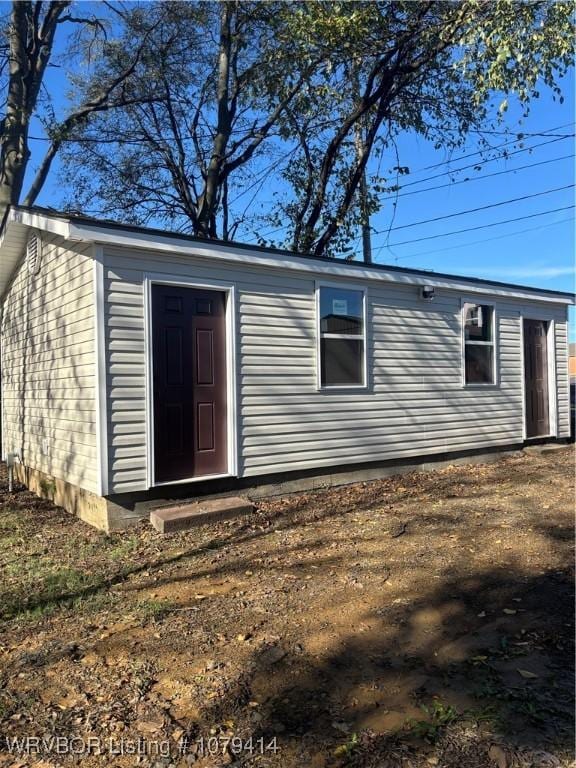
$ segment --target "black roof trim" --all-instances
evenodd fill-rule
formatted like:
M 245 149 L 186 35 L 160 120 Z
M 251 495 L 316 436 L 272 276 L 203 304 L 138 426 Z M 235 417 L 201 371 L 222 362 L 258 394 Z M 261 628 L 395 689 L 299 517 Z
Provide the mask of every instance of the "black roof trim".
M 123 223 L 107 219 L 100 219 L 73 212 L 68 213 L 49 208 L 38 206 L 27 207 L 23 206 L 12 206 L 13 209 L 31 213 L 36 213 L 113 230 L 118 230 L 176 238 L 187 242 L 230 247 L 258 253 L 278 255 L 328 263 L 339 263 L 354 268 L 367 268 L 404 274 L 458 280 L 476 285 L 484 285 L 526 291 L 541 294 L 574 298 L 574 293 L 534 287 L 477 277 L 457 275 L 429 270 L 417 269 L 374 263 L 368 265 L 363 262 L 350 261 L 323 256 L 294 252 L 289 250 L 231 241 L 205 238 L 198 236 L 151 227 Z

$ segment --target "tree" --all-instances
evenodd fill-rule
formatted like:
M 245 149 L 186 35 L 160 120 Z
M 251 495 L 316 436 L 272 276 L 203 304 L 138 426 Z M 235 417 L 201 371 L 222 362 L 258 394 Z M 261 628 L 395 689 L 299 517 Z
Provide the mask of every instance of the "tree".
M 126 81 L 133 72 L 146 39 L 147 30 L 143 31 L 140 47 L 136 47 L 130 60 L 126 60 L 113 74 L 101 78 L 84 91 L 83 98 L 61 120 L 57 119 L 54 106 L 46 85 L 47 68 L 54 64 L 54 52 L 63 27 L 76 30 L 76 34 L 67 33 L 68 55 L 74 59 L 77 65 L 103 51 L 110 56 L 117 47 L 107 37 L 107 19 L 88 14 L 74 15 L 70 0 L 55 0 L 51 2 L 14 0 L 9 18 L 4 23 L 4 42 L 0 64 L 1 86 L 5 94 L 4 114 L 0 122 L 0 222 L 10 204 L 18 204 L 21 200 L 25 177 L 31 158 L 29 133 L 32 120 L 36 118 L 43 124 L 49 139 L 49 145 L 24 200 L 25 205 L 32 205 L 43 187 L 54 159 L 62 144 L 72 131 L 85 124 L 93 114 L 121 106 L 126 107 L 131 101 L 124 88 Z
M 137 9 L 127 27 L 126 51 L 139 39 L 131 27 L 145 15 L 157 25 L 135 70 L 128 80 L 135 101 L 125 109 L 106 112 L 76 133 L 67 155 L 68 180 L 75 193 L 70 202 L 110 215 L 142 222 L 163 221 L 203 236 L 229 238 L 263 220 L 289 232 L 280 242 L 258 235 L 263 244 L 280 244 L 319 255 L 345 253 L 359 220 L 379 207 L 380 192 L 397 188 L 395 176 L 409 171 L 400 161 L 384 175 L 372 171 L 360 211 L 357 193 L 373 159 L 393 145 L 400 131 L 414 131 L 444 148 L 460 147 L 471 130 L 483 130 L 505 112 L 508 98 L 517 97 L 527 110 L 542 84 L 560 96 L 559 81 L 572 62 L 574 28 L 572 6 L 566 3 L 467 2 L 327 2 L 257 3 L 232 0 L 216 4 L 174 2 Z M 257 192 L 262 181 L 276 194 L 276 203 L 262 208 Z M 247 194 L 252 185 L 256 191 L 247 210 L 240 209 L 231 198 Z M 136 101 L 151 87 L 160 98 L 149 105 Z M 102 66 L 110 73 L 118 64 L 106 60 Z
M 231 2 L 213 3 L 185 3 L 171 2 L 136 8 L 126 25 L 123 47 L 127 52 L 138 40 L 137 28 L 144 12 L 149 23 L 157 26 L 129 83 L 132 94 L 144 96 L 151 88 L 161 97 L 152 103 L 135 102 L 126 109 L 103 115 L 76 134 L 77 143 L 70 146 L 66 155 L 69 186 L 81 191 L 70 201 L 76 206 L 95 206 L 106 215 L 116 215 L 119 205 L 124 216 L 139 223 L 161 219 L 170 224 L 183 227 L 206 237 L 232 237 L 241 222 L 230 221 L 228 200 L 232 184 L 242 185 L 242 171 L 270 149 L 269 139 L 278 131 L 280 119 L 318 64 L 303 59 L 296 69 L 292 63 L 299 52 L 288 42 L 280 48 L 276 39 L 286 25 L 288 16 L 286 3 Z M 114 71 L 119 63 L 106 60 L 101 65 L 104 71 Z
M 539 80 L 560 95 L 558 82 L 572 62 L 574 32 L 572 7 L 568 4 L 498 2 L 494 3 L 393 2 L 353 4 L 304 3 L 294 16 L 292 34 L 298 39 L 308 40 L 312 47 L 329 45 L 334 64 L 328 84 L 329 99 L 322 89 L 311 90 L 305 103 L 293 103 L 291 119 L 299 139 L 300 151 L 284 175 L 295 193 L 276 218 L 287 217 L 292 224 L 291 248 L 321 254 L 346 248 L 357 220 L 356 196 L 370 156 L 391 145 L 400 131 L 412 130 L 446 148 L 461 146 L 471 128 L 480 130 L 490 122 L 493 95 L 501 94 L 500 116 L 507 107 L 507 98 L 514 94 L 528 110 L 531 99 L 538 97 Z M 361 153 L 351 151 L 353 135 L 360 123 L 364 137 Z M 378 191 L 391 182 L 374 176 L 371 188 Z M 372 211 L 379 206 L 378 194 L 371 195 Z M 409 170 L 399 164 L 394 170 L 403 173 Z

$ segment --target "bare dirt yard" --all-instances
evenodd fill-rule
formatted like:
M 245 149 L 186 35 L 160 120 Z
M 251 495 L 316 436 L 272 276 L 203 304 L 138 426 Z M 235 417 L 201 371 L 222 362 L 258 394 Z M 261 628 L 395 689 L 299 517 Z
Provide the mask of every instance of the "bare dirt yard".
M 146 525 L 126 534 L 104 535 L 24 491 L 11 495 L 0 488 L 0 766 L 255 766 L 281 768 L 363 767 L 368 768 L 491 768 L 572 766 L 573 762 L 573 592 L 574 448 L 567 447 L 551 452 L 525 452 L 485 465 L 461 466 L 262 502 L 252 516 L 163 537 Z

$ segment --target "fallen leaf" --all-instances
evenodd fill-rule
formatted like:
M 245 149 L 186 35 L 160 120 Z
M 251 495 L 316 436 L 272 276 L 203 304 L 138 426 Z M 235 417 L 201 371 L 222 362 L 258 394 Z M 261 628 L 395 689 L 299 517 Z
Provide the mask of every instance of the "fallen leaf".
M 351 729 L 351 725 L 347 723 L 340 721 L 335 721 L 332 723 L 332 727 L 337 730 L 343 733 L 347 734 L 349 733 Z
M 505 751 L 499 746 L 494 744 L 489 748 L 488 753 L 489 758 L 494 762 L 495 762 L 498 768 L 508 768 L 508 760 Z
M 156 732 L 161 728 L 163 724 L 162 722 L 148 721 L 142 721 L 137 723 L 136 727 L 138 731 L 148 733 L 152 733 Z
M 539 675 L 530 671 L 522 669 L 517 669 L 518 672 L 523 678 L 528 679 L 535 679 L 539 677 Z

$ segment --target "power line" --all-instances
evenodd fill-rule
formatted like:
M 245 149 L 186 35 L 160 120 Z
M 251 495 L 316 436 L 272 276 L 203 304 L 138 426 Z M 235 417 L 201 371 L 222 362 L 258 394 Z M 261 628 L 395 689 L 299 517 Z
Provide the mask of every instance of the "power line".
M 419 194 L 464 183 L 470 182 L 515 172 L 519 170 L 536 167 L 574 157 L 574 153 L 560 157 L 538 162 L 524 165 L 517 168 L 507 169 L 472 178 L 451 181 L 445 184 L 437 185 L 423 189 L 410 191 L 378 198 L 381 203 L 387 200 L 395 200 L 400 197 Z M 492 158 L 481 163 L 474 163 L 463 167 L 422 179 L 418 181 L 411 182 L 399 188 L 402 189 L 407 186 L 412 186 L 420 183 L 464 170 L 503 158 L 503 156 L 495 158 Z M 287 225 L 263 232 L 260 236 L 264 238 L 286 229 Z M 542 143 L 529 147 L 523 149 L 513 153 L 509 153 L 506 157 L 509 157 L 520 152 L 524 152 L 554 142 L 542 142 Z M 558 141 L 562 139 L 555 139 L 552 141 Z M 572 138 L 575 134 L 571 134 Z
M 537 137 L 551 135 L 553 131 L 562 129 L 575 124 L 573 120 L 569 123 L 549 129 L 545 129 L 541 132 L 528 132 L 518 131 L 516 135 L 521 139 L 525 137 Z M 511 135 L 509 130 L 500 131 L 476 129 L 469 129 L 468 132 L 481 135 L 485 134 L 487 135 L 504 136 Z
M 461 184 L 516 172 L 525 169 L 532 168 L 575 157 L 574 153 L 551 159 L 528 164 L 514 168 L 494 172 L 480 176 L 458 180 L 451 181 L 447 183 L 430 187 L 420 190 L 414 190 L 396 195 L 392 195 L 388 197 L 380 198 L 380 201 L 395 200 L 400 197 L 411 196 L 428 192 Z
M 396 261 L 411 258 L 419 258 L 423 256 L 436 254 L 454 250 L 459 250 L 476 245 L 503 239 L 534 231 L 538 231 L 557 225 L 574 221 L 574 216 L 551 223 L 523 229 L 490 238 L 486 238 L 479 240 L 473 241 L 463 244 L 427 251 L 414 254 L 410 254 L 394 257 Z M 374 252 L 380 252 L 389 246 L 385 244 L 374 249 Z
M 406 183 L 398 187 L 399 190 L 416 185 L 448 175 L 451 175 L 470 168 L 476 168 L 501 159 L 507 159 L 515 155 L 536 149 L 536 148 L 574 137 L 576 134 L 573 133 L 561 138 L 554 138 L 549 141 L 543 142 L 508 153 L 502 154 L 496 157 L 473 163 L 418 180 Z M 382 198 L 377 199 L 390 199 L 390 197 Z M 390 196 L 395 199 L 395 195 Z
M 509 204 L 565 190 L 574 188 L 575 184 L 570 184 L 564 186 L 543 191 L 482 206 L 436 217 L 390 228 L 381 230 L 374 230 L 374 234 L 380 234 L 421 225 L 447 219 Z
M 569 138 L 570 135 L 553 134 L 553 131 L 559 130 L 575 124 L 573 122 L 554 127 L 541 132 L 518 132 L 514 139 L 471 153 L 452 159 L 457 161 L 471 156 L 519 142 L 526 138 L 553 136 L 560 138 Z M 92 136 L 74 137 L 63 137 L 60 141 L 68 143 L 122 144 L 135 145 L 141 144 L 145 145 L 149 143 L 147 139 L 141 138 L 121 138 L 117 135 L 106 137 L 101 135 L 96 137 Z M 191 140 L 196 137 L 206 139 L 213 139 L 215 134 L 207 132 L 193 135 L 183 135 L 179 138 L 186 140 Z M 510 136 L 509 132 L 470 130 L 470 133 Z M 53 142 L 52 138 L 48 136 L 28 136 L 30 141 Z M 414 173 L 442 166 L 449 160 L 438 164 L 415 169 Z M 240 134 L 250 129 L 240 128 L 232 128 L 230 134 Z
M 116 134 L 108 135 L 91 136 L 87 135 L 79 137 L 64 137 L 59 140 L 65 143 L 92 144 L 147 145 L 151 143 L 147 138 L 123 138 Z M 181 140 L 192 140 L 195 138 L 213 140 L 215 135 L 213 132 L 197 132 L 193 135 L 180 135 Z M 55 140 L 48 136 L 29 136 L 28 139 L 32 141 L 47 142 L 51 143 Z M 251 128 L 231 128 L 230 134 L 238 134 L 250 132 Z
M 450 162 L 457 162 L 464 159 L 503 147 L 518 143 L 526 138 L 546 137 L 569 138 L 572 134 L 554 134 L 553 131 L 559 130 L 574 125 L 574 121 L 566 124 L 549 129 L 541 133 L 518 133 L 515 138 L 493 146 L 488 146 L 482 149 L 454 158 L 418 169 L 412 173 L 417 173 L 421 171 L 434 169 L 443 166 Z M 503 135 L 511 135 L 505 132 Z M 481 134 L 483 132 L 477 131 Z
M 440 238 L 468 232 L 476 231 L 517 221 L 529 219 L 562 211 L 574 209 L 575 204 L 563 207 L 537 213 L 514 218 L 477 226 L 444 233 L 437 234 L 395 243 L 387 244 L 387 247 L 393 247 Z

